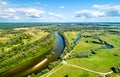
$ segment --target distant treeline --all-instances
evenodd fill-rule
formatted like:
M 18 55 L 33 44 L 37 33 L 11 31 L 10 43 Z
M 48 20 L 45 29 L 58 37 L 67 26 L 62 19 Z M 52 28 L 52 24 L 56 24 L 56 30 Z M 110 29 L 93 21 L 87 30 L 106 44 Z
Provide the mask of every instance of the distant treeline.
M 0 28 L 3 29 L 18 28 L 25 27 L 29 27 L 42 26 L 49 26 L 53 24 L 48 24 L 36 23 L 0 23 Z

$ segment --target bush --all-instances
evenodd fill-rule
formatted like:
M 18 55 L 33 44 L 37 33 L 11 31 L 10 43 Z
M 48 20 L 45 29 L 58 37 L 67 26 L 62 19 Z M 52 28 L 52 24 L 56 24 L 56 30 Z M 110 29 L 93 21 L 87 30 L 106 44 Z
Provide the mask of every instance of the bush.
M 114 71 L 112 72 L 119 73 L 120 73 L 120 64 L 115 67 L 110 68 Z

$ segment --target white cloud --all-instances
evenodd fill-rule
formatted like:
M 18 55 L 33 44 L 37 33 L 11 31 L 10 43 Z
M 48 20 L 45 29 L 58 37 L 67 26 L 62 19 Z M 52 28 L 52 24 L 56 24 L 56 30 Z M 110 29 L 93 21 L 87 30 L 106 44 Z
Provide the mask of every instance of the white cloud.
M 18 9 L 14 9 L 18 12 L 23 13 L 27 16 L 29 17 L 38 18 L 42 16 L 40 15 L 46 12 L 38 9 L 32 8 L 20 8 Z
M 104 5 L 93 5 L 93 7 L 97 9 L 105 12 L 106 16 L 113 17 L 120 17 L 120 5 L 113 5 L 108 4 Z
M 0 19 L 9 20 L 17 20 L 21 19 L 17 16 L 13 15 L 2 15 L 4 16 L 0 16 Z
M 11 8 L 7 8 L 9 9 L 4 9 L 3 12 L 6 13 L 15 13 L 16 12 L 15 9 Z
M 7 2 L 0 2 L 0 5 L 7 5 Z
M 16 20 L 17 20 L 21 19 L 17 16 L 14 16 L 12 17 Z
M 37 19 L 41 18 L 41 15 L 46 12 L 43 11 L 38 9 L 32 8 L 7 8 L 5 9 L 0 9 L 0 20 L 3 20 L 1 21 L 6 20 L 10 21 L 14 20 L 12 21 L 23 20 L 31 20 L 29 19 L 34 20 L 31 18 L 36 18 Z M 22 18 L 24 19 L 21 19 Z
M 76 11 L 76 13 L 75 17 L 85 17 L 89 18 L 94 17 L 101 17 L 105 15 L 105 13 L 103 12 L 91 10 L 83 10 L 79 11 Z
M 86 19 L 84 18 L 89 19 L 96 19 L 94 20 L 100 19 L 104 19 L 102 18 L 106 19 L 104 18 L 108 19 L 112 18 L 110 19 L 115 18 L 113 19 L 118 18 L 116 19 L 120 18 L 120 5 L 113 5 L 107 4 L 105 5 L 94 5 L 92 6 L 94 10 L 84 10 L 76 11 L 75 13 L 75 17 L 73 18 L 81 19 L 79 18 L 84 19 L 82 18 Z
M 116 5 L 107 4 L 103 5 L 93 5 L 93 9 L 94 8 L 101 10 L 106 10 L 115 9 L 120 10 L 120 5 Z
M 64 7 L 65 6 L 60 6 L 58 7 L 63 9 Z
M 56 17 L 60 19 L 64 19 L 64 17 L 62 15 L 53 13 L 51 12 L 49 12 L 49 15 Z
M 41 14 L 46 13 L 43 11 L 38 9 L 32 8 L 10 8 L 6 9 L 0 10 L 2 13 L 3 14 L 9 15 L 10 14 L 22 14 L 28 17 L 37 18 L 41 17 Z

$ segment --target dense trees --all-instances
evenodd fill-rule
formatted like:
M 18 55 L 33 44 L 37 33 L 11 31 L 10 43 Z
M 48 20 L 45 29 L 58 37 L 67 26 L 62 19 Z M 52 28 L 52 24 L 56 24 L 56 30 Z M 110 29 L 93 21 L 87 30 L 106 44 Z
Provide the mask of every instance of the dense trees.
M 51 33 L 52 34 L 49 34 L 46 36 L 38 40 L 31 43 L 26 44 L 24 45 L 20 45 L 16 47 L 13 47 L 10 51 L 2 53 L 1 55 L 0 53 L 0 72 L 2 72 L 11 68 L 15 67 L 15 66 L 31 59 L 31 58 L 42 54 L 49 50 L 51 48 L 52 48 L 53 45 L 55 40 L 55 36 Z

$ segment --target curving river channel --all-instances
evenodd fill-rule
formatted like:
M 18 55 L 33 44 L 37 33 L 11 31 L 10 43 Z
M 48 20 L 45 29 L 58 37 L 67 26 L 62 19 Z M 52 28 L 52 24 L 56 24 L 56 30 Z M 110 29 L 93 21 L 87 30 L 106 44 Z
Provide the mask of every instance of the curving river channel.
M 28 75 L 29 74 L 33 73 L 34 71 L 34 73 L 39 71 L 43 69 L 47 66 L 50 65 L 48 64 L 58 59 L 62 53 L 65 47 L 65 45 L 64 38 L 60 35 L 59 35 L 57 31 L 55 33 L 56 41 L 52 49 L 50 50 L 46 53 L 41 56 L 41 55 L 34 58 L 28 62 L 22 64 L 14 68 L 0 74 L 0 77 L 24 77 Z M 50 54 L 52 55 L 48 57 L 45 57 L 49 55 Z

